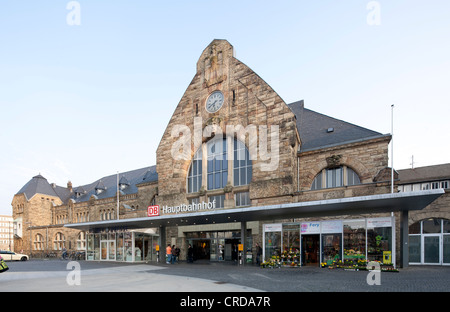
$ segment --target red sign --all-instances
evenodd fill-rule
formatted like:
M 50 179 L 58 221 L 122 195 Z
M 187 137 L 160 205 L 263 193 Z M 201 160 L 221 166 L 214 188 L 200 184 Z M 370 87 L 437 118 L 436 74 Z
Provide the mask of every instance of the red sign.
M 159 205 L 155 205 L 153 206 L 149 206 L 148 209 L 148 217 L 159 216 Z

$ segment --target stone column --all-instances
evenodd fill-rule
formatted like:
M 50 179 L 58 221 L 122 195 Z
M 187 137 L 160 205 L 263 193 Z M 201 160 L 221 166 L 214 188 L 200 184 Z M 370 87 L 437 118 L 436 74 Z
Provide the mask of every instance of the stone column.
M 409 228 L 408 223 L 409 215 L 409 211 L 405 210 L 407 211 L 401 211 L 400 220 L 400 264 L 401 268 L 405 268 L 409 266 Z

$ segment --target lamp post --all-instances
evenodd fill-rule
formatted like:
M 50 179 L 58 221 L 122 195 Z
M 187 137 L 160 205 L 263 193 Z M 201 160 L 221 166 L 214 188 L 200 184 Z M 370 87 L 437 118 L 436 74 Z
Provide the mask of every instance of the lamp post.
M 32 222 L 25 222 L 25 224 L 29 224 L 29 228 L 28 226 L 29 232 L 29 258 L 31 259 L 32 242 L 32 231 L 31 233 Z

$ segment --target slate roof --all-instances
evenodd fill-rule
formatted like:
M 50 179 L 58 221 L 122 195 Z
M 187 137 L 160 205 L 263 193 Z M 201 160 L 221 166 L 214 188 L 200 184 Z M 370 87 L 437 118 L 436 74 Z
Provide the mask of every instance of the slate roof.
M 419 182 L 428 182 L 447 179 L 450 179 L 450 163 L 444 164 L 428 166 L 420 167 L 412 169 L 407 169 L 397 170 L 399 176 L 400 184 L 405 184 Z
M 78 198 L 72 197 L 76 202 L 85 202 L 89 200 L 92 195 L 99 199 L 107 198 L 116 196 L 117 188 L 117 173 L 109 176 L 105 177 L 86 185 L 82 185 L 81 188 L 85 191 L 84 195 L 79 196 Z M 152 166 L 121 173 L 119 173 L 119 182 L 125 179 L 130 185 L 120 191 L 122 195 L 136 194 L 138 191 L 137 184 L 149 182 L 154 182 L 158 180 L 158 176 L 156 172 L 156 166 Z M 100 188 L 104 191 L 98 194 L 95 190 Z
M 39 174 L 39 175 L 35 176 L 27 183 L 21 188 L 17 194 L 21 194 L 24 193 L 28 201 L 29 200 L 36 194 L 39 193 L 39 194 L 48 195 L 52 196 L 59 197 L 57 193 L 56 193 L 54 189 L 43 176 Z
M 116 196 L 117 188 L 117 174 L 114 174 L 95 181 L 89 184 L 74 187 L 72 193 L 68 188 L 50 184 L 41 174 L 34 177 L 19 190 L 18 194 L 24 193 L 29 201 L 35 194 L 41 194 L 59 197 L 63 203 L 67 203 L 70 198 L 76 202 L 85 202 L 89 200 L 92 195 L 99 199 L 107 198 Z M 124 195 L 135 194 L 138 190 L 137 185 L 143 183 L 154 182 L 158 180 L 158 176 L 156 172 L 156 166 L 152 166 L 121 173 L 119 173 L 120 181 L 128 181 L 128 186 L 121 190 L 121 194 Z M 98 194 L 95 189 L 102 189 L 103 191 Z M 82 195 L 77 197 L 77 193 Z
M 388 136 L 375 131 L 370 130 L 344 121 L 327 116 L 305 108 L 303 100 L 288 104 L 288 106 L 296 116 L 296 122 L 301 141 L 302 142 L 300 152 L 307 151 L 338 145 L 381 137 Z

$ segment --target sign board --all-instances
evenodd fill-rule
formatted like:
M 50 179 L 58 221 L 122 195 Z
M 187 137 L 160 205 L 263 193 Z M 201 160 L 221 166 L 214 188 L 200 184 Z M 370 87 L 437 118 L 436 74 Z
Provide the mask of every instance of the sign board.
M 244 245 L 242 244 L 238 244 L 238 251 L 243 251 L 244 249 Z
M 320 234 L 320 222 L 318 221 L 316 222 L 309 222 L 301 223 L 301 234 Z
M 276 223 L 278 224 L 265 224 L 264 227 L 264 232 L 281 232 L 282 230 L 282 224 L 280 223 Z
M 330 234 L 333 233 L 342 233 L 343 229 L 343 224 L 341 220 L 336 220 L 338 221 L 322 221 L 321 224 L 321 232 Z
M 155 205 L 153 206 L 149 206 L 148 209 L 148 217 L 159 216 L 160 212 L 159 207 L 159 205 Z
M 155 247 L 155 251 L 159 251 L 159 245 L 156 245 Z
M 391 251 L 383 251 L 383 264 L 392 264 L 392 255 Z
M 392 226 L 391 217 L 384 217 L 382 218 L 368 218 L 367 221 L 367 228 L 371 229 L 373 228 L 390 227 Z

